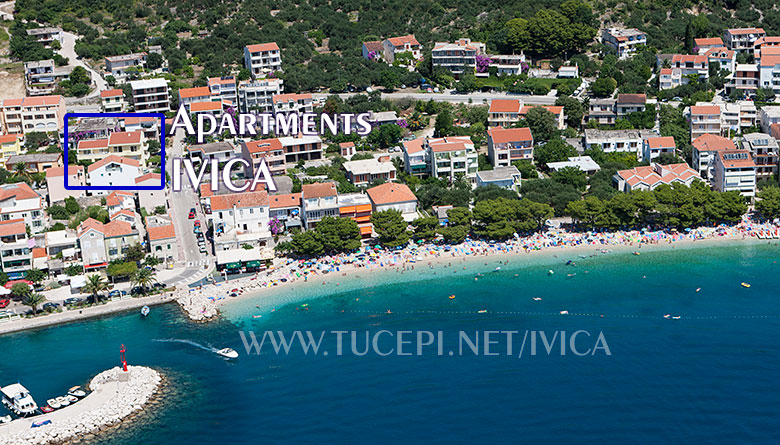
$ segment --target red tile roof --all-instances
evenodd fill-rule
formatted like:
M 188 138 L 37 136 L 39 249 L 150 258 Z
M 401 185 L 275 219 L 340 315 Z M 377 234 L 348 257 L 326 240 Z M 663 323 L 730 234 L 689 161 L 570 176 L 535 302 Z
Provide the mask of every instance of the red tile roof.
M 108 90 L 105 90 L 100 92 L 101 99 L 102 98 L 115 97 L 124 95 L 123 94 L 123 90 L 121 89 L 112 89 Z
M 130 132 L 113 132 L 109 137 L 109 145 L 119 145 L 138 144 L 141 142 L 142 132 L 140 131 L 132 131 Z
M 515 99 L 493 99 L 490 105 L 489 112 L 494 113 L 519 113 L 521 108 L 519 100 Z
M 135 217 L 135 213 L 129 209 L 122 209 L 118 211 L 111 215 L 109 219 L 112 220 L 116 219 L 119 216 L 127 216 L 134 219 Z
M 48 95 L 50 96 L 45 96 L 25 97 L 23 100 L 21 105 L 24 107 L 35 106 L 44 106 L 57 105 L 64 102 L 63 96 L 59 95 Z
M 711 46 L 716 45 L 721 46 L 724 44 L 722 39 L 719 37 L 713 37 L 709 38 L 699 38 L 694 40 L 695 46 L 699 47 L 706 46 Z
M 207 102 L 202 102 L 194 103 L 190 105 L 190 112 L 212 111 L 216 111 L 221 110 L 223 105 L 221 101 L 209 101 Z
M 746 150 L 725 150 L 717 152 L 721 162 L 725 168 L 751 168 L 756 167 L 752 154 Z M 744 156 L 744 159 L 727 159 L 727 155 L 739 155 Z
M 140 165 L 139 161 L 132 159 L 119 156 L 115 155 L 110 155 L 88 166 L 87 172 L 92 172 L 99 168 L 111 163 L 118 163 L 135 167 L 139 167 Z
M 40 198 L 40 196 L 27 184 L 21 181 L 20 183 L 0 185 L 0 201 L 2 201 L 13 197 L 18 200 Z
M 161 174 L 155 173 L 147 173 L 145 174 L 140 176 L 136 178 L 135 179 L 135 183 L 138 184 L 145 181 L 149 180 L 153 180 L 155 184 L 160 184 L 161 182 Z
M 618 94 L 617 103 L 622 104 L 645 104 L 647 100 L 646 94 Z
M 271 139 L 267 139 L 255 141 L 249 141 L 245 143 L 246 146 L 249 153 L 259 153 L 277 150 L 281 150 L 283 147 L 279 139 L 275 138 Z
M 270 204 L 270 208 L 274 209 L 290 207 L 299 207 L 301 204 L 301 193 L 293 193 L 287 194 L 273 195 L 269 197 Z
M 127 222 L 119 220 L 114 220 L 104 225 L 104 236 L 108 238 L 131 235 L 135 233 L 133 229 L 131 224 Z
M 496 127 L 489 130 L 487 130 L 494 144 L 499 144 L 522 141 L 529 141 L 534 142 L 530 128 L 508 128 Z
M 285 94 L 275 94 L 271 97 L 274 104 L 282 102 L 296 101 L 301 100 L 312 99 L 312 95 L 309 93 L 289 93 Z
M 721 111 L 720 107 L 716 105 L 694 105 L 690 107 L 690 111 L 691 115 L 720 115 Z
M 524 106 L 521 110 L 519 114 L 524 115 L 528 113 L 531 109 L 536 108 L 543 108 L 548 111 L 557 116 L 563 111 L 563 106 Z
M 14 143 L 14 142 L 18 141 L 21 135 L 11 134 L 7 134 L 9 135 L 0 135 L 0 144 Z
M 420 45 L 413 34 L 397 37 L 386 39 L 395 47 L 401 47 L 408 43 L 411 45 Z
M 701 179 L 697 172 L 684 163 L 674 164 L 665 165 L 655 164 L 648 166 L 642 166 L 627 170 L 618 171 L 617 175 L 624 179 L 632 188 L 641 182 L 652 188 L 661 183 L 666 184 L 670 184 L 674 182 L 685 182 L 692 178 Z
M 178 90 L 180 97 L 185 98 L 201 97 L 206 96 L 210 96 L 211 94 L 209 87 L 194 87 L 192 88 L 182 88 Z
M 651 149 L 658 148 L 675 148 L 676 146 L 675 142 L 673 137 L 670 136 L 666 137 L 653 137 L 647 138 L 646 142 Z
M 728 29 L 727 32 L 733 35 L 748 34 L 765 34 L 765 32 L 763 28 L 736 28 L 732 29 Z
M 432 151 L 437 153 L 442 152 L 457 151 L 466 150 L 466 146 L 464 142 L 460 141 L 456 141 L 452 142 L 448 142 L 433 144 L 431 146 Z
M 34 258 L 43 258 L 47 257 L 46 250 L 45 248 L 37 247 L 32 249 L 33 257 Z
M 363 42 L 363 43 L 368 51 L 381 52 L 383 51 L 383 46 L 381 41 L 365 41 L 367 42 Z
M 250 53 L 266 51 L 270 51 L 279 50 L 279 48 L 276 42 L 272 42 L 268 43 L 258 44 L 247 45 L 246 47 Z
M 0 236 L 4 237 L 14 235 L 26 234 L 26 226 L 23 219 L 14 219 L 0 222 Z
M 354 142 L 345 142 L 343 143 L 339 143 L 339 147 L 342 148 L 354 147 L 355 146 Z
M 213 196 L 210 198 L 212 211 L 216 211 L 232 209 L 234 206 L 238 208 L 247 208 L 254 207 L 269 206 L 269 198 L 267 192 L 263 191 L 253 191 L 251 192 L 247 192 Z
M 705 64 L 708 62 L 708 58 L 704 55 L 695 55 L 679 54 L 675 54 L 672 58 L 672 64 L 678 63 L 684 63 Z
M 374 205 L 381 205 L 417 201 L 416 197 L 409 187 L 403 184 L 388 182 L 372 188 L 369 188 L 366 192 Z
M 47 178 L 58 177 L 64 177 L 64 166 L 60 166 L 58 167 L 51 167 L 45 170 L 46 176 Z M 79 165 L 68 165 L 68 172 L 69 176 L 75 175 L 79 172 L 83 172 L 84 167 Z
M 731 140 L 724 137 L 711 134 L 705 134 L 693 140 L 692 145 L 700 151 L 708 151 L 733 150 L 737 149 L 735 143 Z
M 149 236 L 149 240 L 159 240 L 164 239 L 175 238 L 175 230 L 173 224 L 169 224 L 165 225 L 159 226 L 154 226 L 148 227 L 147 231 Z
M 85 233 L 90 230 L 94 230 L 102 234 L 104 233 L 104 224 L 99 221 L 94 219 L 90 217 L 81 223 L 78 227 L 78 236 L 81 237 Z
M 103 148 L 107 148 L 108 144 L 108 139 L 92 139 L 90 140 L 82 140 L 78 142 L 77 149 L 88 149 Z
M 302 185 L 302 199 L 312 199 L 326 197 L 337 196 L 337 192 L 336 185 L 330 181 L 326 183 L 318 183 L 306 184 Z

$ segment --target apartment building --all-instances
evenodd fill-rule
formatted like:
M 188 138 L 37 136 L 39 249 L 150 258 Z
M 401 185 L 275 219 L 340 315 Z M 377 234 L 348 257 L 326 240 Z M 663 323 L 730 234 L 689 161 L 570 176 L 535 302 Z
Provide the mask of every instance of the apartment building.
M 666 68 L 662 68 L 659 72 L 659 90 L 673 89 L 682 85 L 682 73 L 680 69 Z
M 671 68 L 680 70 L 680 75 L 682 84 L 687 84 L 689 81 L 689 76 L 694 76 L 702 81 L 706 81 L 709 77 L 709 61 L 708 56 L 704 55 L 676 54 L 672 56 L 671 64 Z
M 647 44 L 647 34 L 635 28 L 628 29 L 610 28 L 602 31 L 602 43 L 615 49 L 618 58 L 622 59 L 631 57 L 637 50 L 638 46 Z
M 265 246 L 272 237 L 269 227 L 270 215 L 269 197 L 266 191 L 249 191 L 247 192 L 216 195 L 209 198 L 212 210 L 211 219 L 213 223 L 215 250 L 222 250 L 237 249 L 246 244 L 253 246 Z
M 754 60 L 760 60 L 761 56 L 765 53 L 765 50 L 777 49 L 780 45 L 780 36 L 768 36 L 757 39 L 754 43 L 753 50 Z
M 662 184 L 671 185 L 675 183 L 683 184 L 689 186 L 697 180 L 701 180 L 701 177 L 685 163 L 664 165 L 653 163 L 649 166 L 641 166 L 626 170 L 620 170 L 613 176 L 613 180 L 619 191 L 626 193 L 636 190 L 653 190 Z
M 769 134 L 763 133 L 751 133 L 743 136 L 739 144 L 742 150 L 750 152 L 756 167 L 756 174 L 757 180 L 764 179 L 771 179 L 773 174 L 778 173 L 778 156 L 780 153 L 777 140 Z
M 88 218 L 78 226 L 77 233 L 82 258 L 85 271 L 97 270 L 102 268 L 107 267 L 108 263 L 104 232 L 104 224 L 92 218 Z
M 382 42 L 383 55 L 386 62 L 391 64 L 395 61 L 395 57 L 399 54 L 404 53 L 410 53 L 414 61 L 422 59 L 422 45 L 418 42 L 413 34 L 404 36 L 389 38 Z
M 30 229 L 33 234 L 42 232 L 46 228 L 43 201 L 42 197 L 37 193 L 27 184 L 23 182 L 9 184 L 0 184 L 0 221 L 17 220 L 22 220 Z
M 24 221 L 20 219 L 12 219 L 0 221 L 0 263 L 2 271 L 6 274 L 9 279 L 21 279 L 25 277 L 26 272 L 33 267 L 33 254 L 29 242 Z
M 761 57 L 759 67 L 759 83 L 760 87 L 770 89 L 776 94 L 780 94 L 780 55 L 766 55 Z
M 7 99 L 2 102 L 2 113 L 3 133 L 8 134 L 26 134 L 32 132 L 60 132 L 64 125 L 64 117 L 66 110 L 64 98 L 58 94 L 50 96 L 39 96 L 14 99 Z
M 208 80 L 208 87 L 211 93 L 212 100 L 217 101 L 225 101 L 229 102 L 231 106 L 238 107 L 237 80 L 235 76 L 224 76 L 222 77 L 210 77 Z
M 303 93 L 299 94 L 295 93 L 290 93 L 288 94 L 276 94 L 272 96 L 273 108 L 274 113 L 279 114 L 292 114 L 313 113 L 313 101 L 311 93 Z
M 279 46 L 274 42 L 267 43 L 248 45 L 244 47 L 244 60 L 245 66 L 250 72 L 253 79 L 262 78 L 273 72 L 281 70 L 281 56 Z
M 434 68 L 439 66 L 447 69 L 456 75 L 462 74 L 466 72 L 473 72 L 476 68 L 476 55 L 485 55 L 485 43 L 473 42 L 469 39 L 463 38 L 454 43 L 444 42 L 437 42 L 432 51 L 432 64 Z
M 270 219 L 279 221 L 284 224 L 285 229 L 289 229 L 293 227 L 302 227 L 301 212 L 301 203 L 302 193 L 291 193 L 289 194 L 269 195 L 270 215 Z
M 729 50 L 724 47 L 717 47 L 709 50 L 704 53 L 707 56 L 709 64 L 717 63 L 719 67 L 719 70 L 725 70 L 732 74 L 735 70 L 736 66 L 736 51 Z
M 724 42 L 727 48 L 730 50 L 742 52 L 747 51 L 753 51 L 754 45 L 758 39 L 766 37 L 766 33 L 763 28 L 735 28 L 731 29 L 727 29 L 724 33 Z
M 701 55 L 705 54 L 711 49 L 724 47 L 724 41 L 719 37 L 712 38 L 700 38 L 694 39 L 695 50 L 697 50 L 697 53 Z
M 755 64 L 737 64 L 733 73 L 726 77 L 725 90 L 728 95 L 735 90 L 739 90 L 745 96 L 754 95 L 759 86 L 760 74 L 759 65 Z
M 23 149 L 20 136 L 15 134 L 8 134 L 6 135 L 0 135 L 0 164 L 5 165 L 9 157 L 22 153 Z
M 409 141 L 404 141 L 402 144 L 402 149 L 404 160 L 404 168 L 407 173 L 419 177 L 427 176 L 429 172 L 428 163 L 428 153 L 424 146 L 425 142 L 425 138 L 419 138 Z
M 475 179 L 478 168 L 478 154 L 470 138 L 458 136 L 427 140 L 426 145 L 430 167 L 430 174 L 436 178 L 443 179 L 453 182 L 462 176 L 472 181 Z
M 39 28 L 26 29 L 27 36 L 32 36 L 37 42 L 42 44 L 45 48 L 51 48 L 53 42 L 56 41 L 61 44 L 63 39 L 63 34 L 61 29 L 52 27 L 43 27 Z
M 187 110 L 190 111 L 190 105 L 194 103 L 200 103 L 211 102 L 212 98 L 211 90 L 207 87 L 194 87 L 192 88 L 183 88 L 178 90 L 179 102 L 179 106 L 184 105 Z
M 654 130 L 609 130 L 585 129 L 584 142 L 586 148 L 594 148 L 601 149 L 604 153 L 617 152 L 632 153 L 636 154 L 637 158 L 641 160 L 644 141 L 649 138 L 661 136 Z
M 614 125 L 617 117 L 615 108 L 616 106 L 616 99 L 605 99 L 591 98 L 589 102 L 587 115 L 585 117 L 585 122 L 595 121 L 600 125 Z
M 132 246 L 140 243 L 141 240 L 138 232 L 133 224 L 117 219 L 106 223 L 103 227 L 104 244 L 106 251 L 106 255 L 108 262 L 119 259 L 123 259 L 128 249 Z
M 506 128 L 496 127 L 488 130 L 488 156 L 494 168 L 510 166 L 514 161 L 526 159 L 529 160 L 533 159 L 533 137 L 529 128 Z
M 246 169 L 245 176 L 253 178 L 256 175 L 258 166 L 262 160 L 265 160 L 271 174 L 274 175 L 285 175 L 287 166 L 284 147 L 278 138 L 253 141 L 246 141 L 241 143 L 241 157 L 251 165 Z
M 104 58 L 105 68 L 105 74 L 114 76 L 116 78 L 123 78 L 128 74 L 128 70 L 131 68 L 136 71 L 145 64 L 147 55 L 144 51 L 140 53 L 136 53 L 114 56 L 109 56 Z
M 373 213 L 389 210 L 397 210 L 401 212 L 405 221 L 410 222 L 417 218 L 417 207 L 418 201 L 416 197 L 409 187 L 404 184 L 389 182 L 368 189 L 366 192 L 370 200 Z
M 172 223 L 168 222 L 167 224 L 149 225 L 147 229 L 147 235 L 149 243 L 150 254 L 160 260 L 172 262 L 178 260 L 178 244 L 174 227 Z
M 63 165 L 58 167 L 52 167 L 46 170 L 46 183 L 48 194 L 49 205 L 62 201 L 69 197 L 78 198 L 86 197 L 86 190 L 68 190 L 64 188 L 64 175 L 65 169 Z M 86 186 L 86 181 L 84 166 L 70 164 L 68 167 L 68 182 L 69 186 Z
M 754 161 L 752 154 L 746 150 L 725 150 L 717 153 L 714 159 L 714 175 L 712 183 L 714 189 L 721 192 L 738 191 L 742 195 L 748 197 L 755 197 L 756 193 L 756 171 L 757 167 Z
M 368 195 L 363 193 L 350 193 L 337 195 L 337 202 L 339 206 L 338 211 L 338 217 L 343 218 L 348 218 L 354 220 L 357 224 L 362 238 L 370 237 L 373 233 L 373 226 L 371 219 L 373 208 L 371 201 Z M 305 191 L 303 195 L 305 198 Z
M 780 124 L 780 106 L 763 106 L 758 112 L 758 119 L 760 123 L 760 127 L 764 133 L 770 133 L 770 127 L 775 124 Z
M 229 141 L 220 141 L 204 144 L 192 145 L 187 148 L 190 157 L 193 161 L 202 162 L 210 162 L 211 160 L 215 160 L 220 163 L 225 163 L 234 157 L 236 153 L 234 146 Z
M 492 185 L 498 187 L 508 190 L 516 191 L 516 189 L 521 183 L 521 175 L 518 169 L 513 165 L 488 170 L 478 171 L 476 175 L 476 187 L 484 187 Z
M 152 214 L 159 206 L 168 210 L 168 194 L 171 189 L 166 187 L 161 190 L 155 189 L 140 189 L 137 191 L 139 207 L 142 209 L 146 209 L 148 214 Z M 158 173 L 149 172 L 136 177 L 134 181 L 137 187 L 159 187 L 162 182 L 162 176 Z
M 650 162 L 664 154 L 669 154 L 674 155 L 676 150 L 676 144 L 674 138 L 670 136 L 665 137 L 653 137 L 645 139 L 643 143 L 642 156 L 642 162 Z
M 102 111 L 108 113 L 120 113 L 125 111 L 127 105 L 123 90 L 119 89 L 112 89 L 106 90 L 100 92 Z
M 154 78 L 154 79 L 130 81 L 132 92 L 132 101 L 136 112 L 151 112 L 164 113 L 170 111 L 169 92 L 167 81 L 161 78 Z
M 692 166 L 704 180 L 708 181 L 712 178 L 713 174 L 712 170 L 714 165 L 714 160 L 717 154 L 722 151 L 733 150 L 737 149 L 735 143 L 730 139 L 718 135 L 710 134 L 704 134 L 692 142 Z
M 493 99 L 490 104 L 488 119 L 488 127 L 509 127 L 518 122 L 520 118 L 520 112 L 522 108 L 522 102 L 517 99 Z
M 691 141 L 705 134 L 721 135 L 721 108 L 717 105 L 694 105 L 689 108 L 686 114 L 690 125 Z
M 354 142 L 345 142 L 343 143 L 339 143 L 339 154 L 346 159 L 349 160 L 356 154 L 356 148 Z
M 616 105 L 616 114 L 619 119 L 625 118 L 627 115 L 636 112 L 645 112 L 647 99 L 646 94 L 618 94 Z
M 139 162 L 136 160 L 115 155 L 109 155 L 87 167 L 87 183 L 92 187 L 133 187 L 136 185 L 135 180 L 140 174 L 141 170 L 139 166 Z M 106 190 L 94 190 L 93 194 L 100 195 L 108 194 Z
M 25 84 L 28 97 L 29 96 L 50 95 L 56 88 L 61 81 L 67 78 L 72 70 L 70 67 L 56 67 L 53 59 L 47 60 L 24 62 L 25 76 Z
M 139 131 L 119 131 L 110 134 L 107 145 L 108 153 L 135 160 L 139 163 L 142 168 L 146 165 L 146 160 L 148 159 L 147 142 L 143 132 Z
M 338 217 L 339 213 L 338 194 L 335 183 L 331 182 L 321 183 L 306 184 L 302 185 L 302 196 L 301 201 L 304 226 L 307 230 L 313 229 L 322 218 L 327 216 Z
M 266 112 L 273 112 L 273 103 L 272 99 L 274 95 L 282 94 L 283 90 L 283 79 L 271 78 L 266 79 L 257 79 L 249 81 L 241 81 L 238 86 L 238 96 L 239 106 L 242 113 L 246 113 L 251 111 Z
M 523 73 L 523 71 L 528 69 L 525 56 L 522 52 L 521 54 L 492 54 L 488 56 L 490 60 L 489 68 L 495 68 L 498 75 L 519 75 Z
M 323 155 L 322 141 L 319 136 L 300 136 L 296 137 L 287 136 L 278 138 L 284 150 L 286 164 L 295 164 L 301 161 L 305 161 L 322 159 Z
M 370 159 L 343 162 L 343 167 L 346 172 L 347 180 L 354 185 L 360 187 L 364 187 L 381 180 L 387 182 L 394 180 L 396 177 L 396 170 L 392 162 L 387 161 L 381 162 L 375 158 Z

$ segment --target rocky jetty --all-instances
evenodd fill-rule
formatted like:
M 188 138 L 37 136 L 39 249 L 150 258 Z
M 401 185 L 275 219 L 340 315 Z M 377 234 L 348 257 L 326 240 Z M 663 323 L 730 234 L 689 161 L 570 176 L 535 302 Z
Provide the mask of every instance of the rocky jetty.
M 7 425 L 0 425 L 0 445 L 66 443 L 72 442 L 103 429 L 115 426 L 132 414 L 142 409 L 161 387 L 162 377 L 158 372 L 150 368 L 139 366 L 128 366 L 129 373 L 125 373 L 118 367 L 107 370 L 94 377 L 89 385 L 90 393 L 87 397 L 72 405 L 49 414 L 23 419 L 18 419 Z M 33 422 L 38 423 L 48 421 L 52 422 L 32 429 Z

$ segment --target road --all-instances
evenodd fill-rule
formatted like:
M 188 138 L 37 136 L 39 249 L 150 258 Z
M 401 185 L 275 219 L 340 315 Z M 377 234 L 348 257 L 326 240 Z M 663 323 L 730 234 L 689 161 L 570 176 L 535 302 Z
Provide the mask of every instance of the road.
M 100 91 L 107 89 L 107 83 L 103 78 L 101 74 L 94 70 L 82 60 L 79 59 L 75 51 L 75 43 L 78 38 L 75 34 L 63 31 L 63 37 L 62 46 L 59 52 L 60 55 L 69 59 L 69 66 L 83 66 L 91 75 L 94 89 L 84 97 L 75 100 L 79 102 L 99 96 Z
M 552 96 L 521 95 L 515 94 L 508 94 L 504 92 L 484 93 L 456 94 L 451 92 L 439 93 L 434 93 L 414 92 L 411 91 L 407 92 L 381 93 L 382 99 L 400 99 L 407 98 L 426 101 L 431 99 L 438 102 L 465 103 L 479 104 L 488 103 L 495 99 L 520 99 L 524 104 L 539 105 L 551 105 L 555 103 L 556 97 Z M 357 94 L 366 94 L 364 93 L 342 93 L 337 95 L 343 99 L 345 99 Z M 316 99 L 326 98 L 332 94 L 325 94 L 319 93 L 312 96 Z

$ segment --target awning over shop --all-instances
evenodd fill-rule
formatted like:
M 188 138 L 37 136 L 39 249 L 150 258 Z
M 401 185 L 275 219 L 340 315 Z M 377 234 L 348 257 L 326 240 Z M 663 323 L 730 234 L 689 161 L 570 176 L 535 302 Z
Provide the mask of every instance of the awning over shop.
M 226 264 L 226 268 L 231 269 L 236 269 L 241 268 L 241 264 L 238 262 L 234 262 Z
M 249 268 L 257 268 L 261 267 L 261 263 L 258 261 L 250 261 L 246 263 L 246 267 Z

